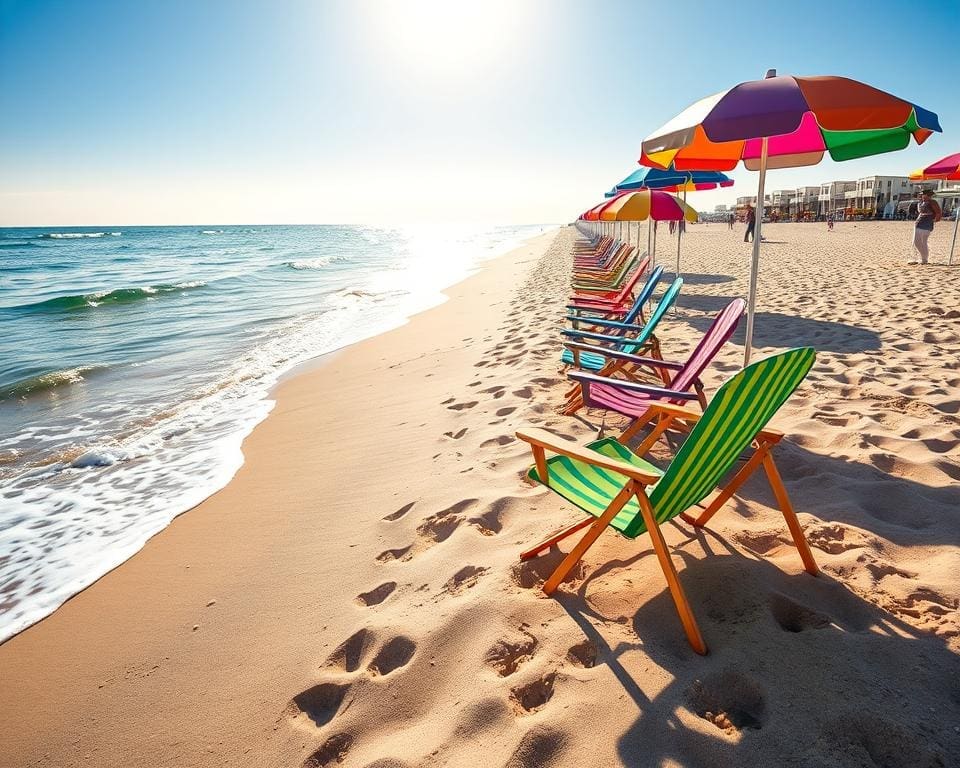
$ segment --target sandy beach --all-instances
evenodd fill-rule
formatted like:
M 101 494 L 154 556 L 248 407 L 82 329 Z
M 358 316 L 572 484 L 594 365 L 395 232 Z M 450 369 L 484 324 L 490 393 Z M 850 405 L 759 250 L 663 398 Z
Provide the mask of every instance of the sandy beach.
M 757 474 L 703 531 L 675 522 L 663 530 L 711 653 L 701 658 L 688 647 L 647 536 L 632 542 L 606 532 L 552 599 L 538 589 L 563 554 L 558 549 L 521 565 L 519 551 L 579 516 L 557 496 L 522 479 L 532 457 L 514 430 L 539 425 L 585 444 L 601 424 L 601 411 L 558 415 L 567 382 L 559 362 L 575 230 L 569 226 L 534 239 L 447 291 L 450 300 L 394 330 L 320 359 L 276 388 L 277 406 L 244 443 L 245 463 L 227 487 L 173 522 L 138 554 L 42 621 L 0 646 L 0 767 L 26 766 L 390 766 L 869 766 L 930 768 L 960 763 L 960 268 L 943 266 L 951 225 L 939 225 L 931 240 L 932 266 L 908 266 L 911 223 L 764 224 L 755 344 L 759 355 L 801 345 L 817 348 L 815 368 L 771 424 L 787 435 L 774 455 L 823 575 L 805 574 L 764 478 Z M 682 359 L 729 298 L 746 295 L 750 249 L 737 226 L 692 225 L 683 243 L 684 292 L 657 332 L 666 359 Z M 741 366 L 744 324 L 704 376 L 708 394 Z M 676 249 L 663 228 L 656 257 L 673 269 Z M 604 428 L 614 432 L 623 421 L 608 414 Z

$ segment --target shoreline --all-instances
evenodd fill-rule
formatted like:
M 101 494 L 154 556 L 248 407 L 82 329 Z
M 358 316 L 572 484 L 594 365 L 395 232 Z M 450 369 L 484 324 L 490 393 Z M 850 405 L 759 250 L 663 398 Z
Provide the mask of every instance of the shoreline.
M 221 643 L 245 624 L 242 593 L 246 558 L 259 548 L 242 531 L 229 531 L 246 556 L 232 561 L 229 575 L 205 562 L 208 544 L 221 528 L 241 525 L 240 519 L 254 531 L 262 531 L 273 523 L 249 507 L 265 501 L 263 490 L 254 490 L 254 505 L 247 496 L 251 489 L 260 486 L 271 443 L 284 447 L 291 410 L 323 405 L 315 403 L 314 385 L 333 383 L 344 368 L 363 369 L 392 349 L 397 334 L 419 355 L 420 325 L 431 330 L 481 316 L 477 294 L 500 293 L 500 282 L 509 288 L 562 231 L 555 228 L 502 255 L 483 260 L 473 274 L 443 290 L 444 300 L 413 315 L 399 326 L 294 366 L 273 385 L 267 398 L 276 402 L 270 412 L 243 441 L 244 462 L 225 486 L 177 517 L 149 539 L 139 551 L 62 604 L 57 610 L 0 644 L 0 676 L 7 682 L 0 693 L 0 711 L 54 707 L 59 695 L 30 679 L 40 657 L 53 676 L 63 675 L 94 698 L 123 666 L 136 665 L 146 647 L 154 650 L 146 656 L 171 661 L 164 649 L 195 641 L 194 625 L 209 634 L 210 613 L 224 614 L 225 595 L 231 595 L 233 629 L 219 637 Z M 165 584 L 164 609 L 138 604 L 147 594 L 155 592 L 154 583 Z M 0 739 L 0 755 L 11 754 L 20 734 L 14 725 Z M 266 471 L 284 476 L 267 481 L 269 487 L 296 481 L 287 468 L 272 465 Z M 115 649 L 120 636 L 128 653 L 109 660 L 100 655 L 101 648 Z M 126 761 L 126 751 L 116 744 L 117 751 L 103 760 L 118 765 Z M 239 501 L 249 506 L 239 518 L 229 510 Z M 48 749 L 21 753 L 23 760 L 45 753 Z M 258 562 L 267 563 L 269 552 L 256 551 Z M 141 696 L 134 684 L 126 694 L 134 700 Z M 90 699 L 79 711 L 100 708 Z M 282 568 L 282 581 L 298 569 Z M 183 679 L 192 678 L 200 669 L 193 668 Z M 144 621 L 153 627 L 147 634 L 142 629 Z M 435 319 L 438 312 L 452 316 L 442 320 Z M 347 604 L 331 606 L 335 611 L 351 605 Z M 464 300 L 472 305 L 461 313 Z M 203 589 L 198 584 L 198 574 L 202 574 Z M 73 751 L 65 748 L 61 760 Z M 334 416 L 325 412 L 320 420 Z
M 379 313 L 369 327 L 344 329 L 343 340 L 326 350 L 305 358 L 300 354 L 292 354 L 286 365 L 272 370 L 266 369 L 251 378 L 253 389 L 243 394 L 243 402 L 231 404 L 233 429 L 198 445 L 160 448 L 189 462 L 194 455 L 199 456 L 192 467 L 209 470 L 194 476 L 192 485 L 184 485 L 176 499 L 165 493 L 158 505 L 149 500 L 134 535 L 123 536 L 120 542 L 105 541 L 101 566 L 97 567 L 89 556 L 80 559 L 87 561 L 84 566 L 71 569 L 69 580 L 44 584 L 40 575 L 37 586 L 29 580 L 13 597 L 15 618 L 0 629 L 0 645 L 53 613 L 67 601 L 139 552 L 147 542 L 179 516 L 189 511 L 226 486 L 245 462 L 243 444 L 254 428 L 266 418 L 274 407 L 274 392 L 282 382 L 323 363 L 327 356 L 405 325 L 410 319 L 447 301 L 446 290 L 482 270 L 487 262 L 515 249 L 503 243 L 490 255 L 477 255 L 451 283 L 413 297 L 386 313 L 373 304 L 370 312 Z M 130 482 L 126 473 L 139 472 L 149 475 L 151 468 L 143 466 L 144 455 L 139 445 L 148 443 L 150 438 L 141 435 L 132 447 L 94 440 L 83 450 L 83 455 L 99 456 L 92 461 L 118 466 L 119 473 L 112 482 Z M 10 477 L 11 483 L 28 482 L 35 471 L 29 465 L 18 474 Z M 40 602 L 26 600 L 27 588 L 42 587 Z M 132 461 L 140 465 L 124 469 L 126 459 L 112 457 L 132 453 Z M 42 498 L 43 485 L 35 489 L 27 485 L 26 492 Z M 171 427 L 165 422 L 156 422 L 154 434 Z M 219 431 L 224 428 L 225 413 L 215 426 Z M 154 482 L 164 466 L 152 469 Z M 175 409 L 190 399 L 181 397 L 181 402 L 170 408 Z M 10 580 L 16 583 L 19 574 L 10 573 Z M 74 553 L 75 562 L 83 551 L 77 548 Z M 554 227 L 545 224 L 541 230 L 552 231 Z M 37 564 L 31 564 L 34 574 L 39 570 Z M 219 401 L 207 404 L 215 408 Z M 28 547 L 35 543 L 27 540 Z

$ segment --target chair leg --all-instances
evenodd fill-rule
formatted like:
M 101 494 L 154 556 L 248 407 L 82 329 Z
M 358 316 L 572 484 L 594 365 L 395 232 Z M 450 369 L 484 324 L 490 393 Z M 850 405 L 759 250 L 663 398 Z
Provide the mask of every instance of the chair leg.
M 521 553 L 520 557 L 521 561 L 528 560 L 557 543 L 568 536 L 590 525 L 594 522 L 595 518 L 591 517 L 587 517 L 573 525 L 569 526 L 554 534 L 539 544 L 532 548 Z
M 696 653 L 703 655 L 707 654 L 707 648 L 679 580 L 679 578 L 660 530 L 651 505 L 645 494 L 641 489 L 637 494 L 641 511 L 657 557 L 666 578 L 670 592 L 676 607 L 689 643 Z
M 637 448 L 635 452 L 638 456 L 645 456 L 666 430 L 673 424 L 676 417 L 669 415 L 661 415 L 656 426 Z
M 578 392 L 569 398 L 563 407 L 561 413 L 564 415 L 573 415 L 584 406 L 582 395 Z
M 720 493 L 694 522 L 695 527 L 703 527 L 712 517 L 733 495 L 736 491 L 758 467 L 763 461 L 769 449 L 764 445 L 757 449 L 744 466 L 738 471 L 727 485 L 722 488 Z
M 570 571 L 628 501 L 634 490 L 634 483 L 631 481 L 626 484 L 614 498 L 601 517 L 594 520 L 584 536 L 575 546 L 544 584 L 543 591 L 548 595 L 552 594 Z
M 795 512 L 791 504 L 787 493 L 772 456 L 767 454 L 763 460 L 764 468 L 773 491 L 804 565 L 805 570 L 812 575 L 818 575 L 820 571 L 814 559 Z
M 637 417 L 618 438 L 618 442 L 625 445 L 648 423 L 654 418 L 656 411 L 652 408 L 648 408 L 642 415 Z

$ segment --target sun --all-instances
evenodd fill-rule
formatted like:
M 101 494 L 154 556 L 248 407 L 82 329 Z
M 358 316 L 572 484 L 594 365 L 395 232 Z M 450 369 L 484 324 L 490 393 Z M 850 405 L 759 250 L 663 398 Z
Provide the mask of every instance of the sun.
M 479 71 L 509 52 L 510 46 L 517 44 L 531 6 L 525 2 L 507 2 L 503 0 L 374 0 L 365 4 L 367 24 L 375 31 L 376 44 L 386 63 L 402 66 L 422 75 L 453 77 Z

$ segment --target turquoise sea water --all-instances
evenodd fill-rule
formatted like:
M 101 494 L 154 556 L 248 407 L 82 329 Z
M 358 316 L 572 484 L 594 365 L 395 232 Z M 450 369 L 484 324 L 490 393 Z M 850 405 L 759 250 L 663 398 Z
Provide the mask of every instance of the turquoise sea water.
M 176 516 L 224 485 L 242 464 L 241 440 L 273 407 L 266 394 L 282 372 L 303 361 L 401 324 L 408 315 L 442 301 L 440 291 L 475 270 L 482 260 L 504 252 L 550 227 L 384 229 L 340 226 L 125 227 L 0 229 L 0 642 L 51 612 L 62 602 L 129 557 Z

